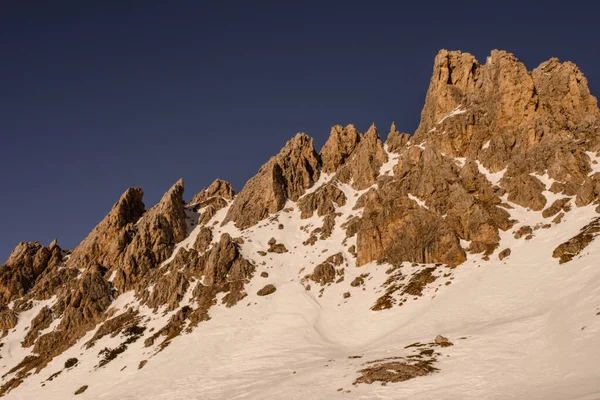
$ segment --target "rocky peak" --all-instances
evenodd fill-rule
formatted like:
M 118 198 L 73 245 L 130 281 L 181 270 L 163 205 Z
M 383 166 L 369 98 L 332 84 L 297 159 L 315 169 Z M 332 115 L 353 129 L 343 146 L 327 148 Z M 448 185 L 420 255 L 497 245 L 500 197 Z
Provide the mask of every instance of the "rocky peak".
M 589 92 L 586 79 L 574 64 L 551 59 L 531 72 L 509 52 L 493 50 L 484 65 L 480 65 L 471 54 L 442 50 L 437 56 L 419 127 L 415 134 L 413 143 L 432 148 L 449 157 L 478 160 L 483 167 L 493 173 L 507 169 L 501 184 L 508 193 L 510 199 L 525 207 L 537 210 L 544 207 L 545 201 L 541 193 L 544 187 L 532 174 L 544 175 L 547 171 L 549 177 L 561 183 L 554 188 L 565 194 L 588 198 L 594 184 L 586 178 L 588 167 L 582 169 L 574 166 L 589 164 L 583 152 L 598 149 L 600 118 L 596 100 Z
M 124 233 L 128 240 L 126 244 L 114 260 L 109 264 L 105 264 L 110 271 L 117 267 L 113 284 L 121 291 L 130 290 L 142 278 L 145 272 L 158 266 L 172 254 L 175 244 L 183 240 L 187 233 L 186 217 L 183 198 L 184 190 L 184 184 L 181 178 L 167 191 L 158 204 L 146 212 L 136 224 L 133 232 Z
M 332 127 L 329 138 L 323 147 L 320 154 L 322 162 L 322 172 L 327 173 L 335 173 L 340 166 L 344 163 L 357 147 L 360 141 L 361 137 L 355 127 L 351 123 L 345 127 L 338 125 Z
M 458 51 L 441 50 L 436 57 L 420 125 L 415 135 L 417 141 L 435 141 L 445 153 L 460 156 L 468 154 L 476 157 L 474 145 L 479 145 L 480 141 L 503 135 L 518 136 L 519 132 L 527 132 L 527 137 L 523 144 L 526 149 L 537 143 L 542 135 L 554 135 L 563 130 L 589 130 L 598 125 L 599 116 L 596 99 L 589 92 L 587 80 L 572 62 L 561 63 L 555 58 L 543 63 L 531 72 L 513 55 L 504 51 L 493 50 L 483 66 L 472 55 Z
M 380 166 L 387 161 L 387 156 L 374 123 L 361 138 L 355 150 L 345 164 L 339 168 L 336 177 L 339 181 L 346 183 L 352 182 L 352 186 L 358 190 L 363 190 L 373 185 L 379 173 Z
M 57 244 L 19 243 L 0 272 L 0 336 L 8 338 L 2 356 L 9 371 L 0 394 L 25 380 L 31 371 L 42 369 L 51 359 L 77 343 L 88 332 L 96 328 L 94 337 L 125 335 L 138 331 L 111 352 L 121 352 L 150 326 L 147 318 L 158 320 L 161 306 L 173 312 L 163 328 L 146 330 L 145 347 L 150 347 L 160 336 L 165 336 L 157 351 L 164 349 L 173 338 L 210 319 L 209 310 L 220 301 L 229 308 L 251 294 L 245 290 L 257 269 L 265 279 L 270 275 L 264 270 L 283 265 L 272 277 L 298 266 L 307 267 L 315 255 L 338 246 L 348 253 L 333 255 L 317 266 L 308 279 L 324 284 L 342 284 L 347 254 L 356 257 L 355 266 L 385 262 L 404 270 L 403 263 L 443 263 L 454 268 L 466 261 L 469 253 L 481 253 L 482 263 L 499 248 L 502 230 L 533 233 L 538 227 L 520 226 L 519 213 L 508 212 L 519 205 L 530 209 L 529 215 L 549 220 L 538 228 L 552 229 L 561 219 L 574 220 L 569 208 L 600 202 L 600 174 L 597 167 L 599 112 L 596 99 L 589 93 L 585 77 L 574 64 L 551 59 L 530 72 L 512 54 L 494 50 L 483 66 L 469 53 L 442 51 L 438 54 L 419 127 L 414 137 L 398 131 L 393 122 L 384 147 L 374 124 L 362 136 L 353 125 L 335 125 L 319 156 L 315 151 L 312 139 L 303 133 L 295 136 L 250 179 L 236 198 L 231 184 L 218 179 L 195 196 L 187 209 L 183 202 L 184 185 L 181 179 L 166 192 L 158 204 L 146 211 L 141 188 L 128 188 L 106 216 L 68 257 Z M 292 208 L 260 226 L 232 236 L 210 222 L 219 209 L 230 206 L 223 224 L 230 221 L 244 230 L 284 208 L 290 199 L 301 213 Z M 597 227 L 593 224 L 554 251 L 561 260 L 571 260 L 592 239 Z M 35 354 L 16 361 L 8 351 L 26 326 L 23 347 L 32 347 Z M 127 311 L 112 307 L 114 299 L 133 289 L 137 300 L 129 303 Z M 22 316 L 36 301 L 50 301 L 32 318 Z M 282 232 L 263 248 L 262 229 L 278 232 L 276 224 Z M 307 219 L 298 231 L 290 235 L 288 219 Z M 307 193 L 319 178 L 321 171 L 335 177 Z M 186 226 L 186 216 L 194 211 L 198 219 L 193 231 Z M 392 151 L 394 167 L 379 173 Z M 155 310 L 156 314 L 141 316 L 140 304 Z M 338 229 L 346 230 L 346 238 L 340 239 Z M 293 257 L 277 259 L 284 251 Z M 355 193 L 338 181 L 353 185 Z M 257 304 L 252 297 L 245 307 Z M 273 249 L 283 245 L 282 253 Z
M 163 196 L 159 203 L 148 212 L 152 217 L 156 216 L 162 216 L 167 222 L 172 231 L 172 241 L 176 243 L 184 239 L 186 235 L 186 228 L 184 206 L 184 201 L 183 197 L 184 193 L 184 184 L 183 179 L 179 179 Z M 152 218 L 150 217 L 145 219 L 148 220 Z M 139 222 L 145 222 L 145 220 Z
M 314 148 L 313 139 L 303 133 L 300 133 L 286 143 L 279 153 L 262 166 L 256 175 L 250 179 L 235 199 L 223 223 L 233 221 L 238 228 L 243 229 L 250 227 L 269 215 L 282 209 L 288 199 L 295 201 L 319 179 L 319 157 Z
M 216 179 L 208 188 L 204 188 L 201 192 L 195 195 L 192 199 L 189 204 L 196 204 L 201 203 L 209 199 L 214 197 L 218 197 L 229 200 L 233 199 L 235 195 L 235 192 L 232 185 L 228 182 L 224 181 L 220 179 Z
M 39 277 L 49 268 L 57 267 L 63 260 L 62 251 L 58 245 L 51 247 L 42 246 L 39 242 L 20 242 L 12 252 L 5 264 L 0 267 L 0 308 L 4 306 L 14 298 L 25 295 L 32 288 Z
M 552 58 L 534 69 L 531 74 L 540 100 L 541 107 L 546 113 L 550 114 L 555 122 L 555 128 L 566 128 L 570 130 L 581 129 L 594 129 L 594 125 L 598 125 L 600 116 L 596 98 L 590 94 L 587 80 L 583 74 L 576 65 L 570 62 L 561 63 L 557 58 Z
M 385 143 L 388 147 L 388 152 L 396 153 L 400 151 L 406 144 L 411 139 L 411 135 L 407 133 L 401 133 L 397 130 L 394 122 L 393 121 Z
M 142 200 L 144 192 L 141 188 L 128 188 L 121 196 L 108 215 L 105 220 L 109 223 L 119 227 L 123 227 L 129 223 L 135 223 L 145 211 L 145 206 Z
M 120 254 L 131 239 L 134 230 L 133 226 L 145 212 L 145 206 L 142 201 L 143 195 L 143 190 L 139 188 L 129 188 L 123 193 L 107 215 L 77 247 L 73 250 L 73 254 L 69 260 L 70 264 L 77 268 L 81 268 L 86 266 L 96 257 L 101 257 L 95 261 L 103 265 L 111 265 Z
M 115 286 L 121 290 L 130 288 L 142 272 L 155 267 L 170 256 L 175 244 L 186 237 L 186 218 L 183 199 L 184 187 L 183 180 L 179 179 L 163 196 L 159 203 L 144 213 L 142 199 L 143 191 L 137 188 L 129 189 L 124 193 L 104 220 L 98 224 L 88 236 L 74 251 L 68 262 L 70 267 L 87 269 L 97 264 L 103 266 L 107 272 L 116 270 Z
M 50 250 L 52 250 L 56 247 L 58 246 L 58 242 L 57 239 L 53 239 L 49 245 L 50 246 L 48 246 Z

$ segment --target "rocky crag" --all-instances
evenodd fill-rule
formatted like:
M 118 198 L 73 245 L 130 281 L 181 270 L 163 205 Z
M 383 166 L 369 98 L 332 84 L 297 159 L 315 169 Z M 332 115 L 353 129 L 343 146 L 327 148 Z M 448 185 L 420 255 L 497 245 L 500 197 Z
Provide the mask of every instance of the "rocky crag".
M 320 243 L 332 250 L 317 265 L 302 272 L 299 280 L 306 290 L 322 294 L 329 285 L 342 284 L 360 288 L 369 277 L 366 273 L 345 281 L 346 270 L 372 263 L 385 264 L 390 277 L 382 287 L 386 292 L 371 309 L 378 312 L 421 295 L 423 289 L 476 254 L 486 261 L 499 249 L 502 234 L 515 229 L 517 237 L 527 241 L 538 229 L 555 227 L 575 207 L 594 207 L 600 212 L 600 111 L 583 75 L 574 64 L 551 59 L 530 71 L 511 54 L 494 50 L 483 65 L 468 53 L 443 50 L 437 55 L 419 126 L 414 134 L 400 133 L 393 124 L 384 142 L 373 125 L 363 135 L 352 125 L 334 126 L 324 147 L 317 153 L 312 138 L 302 133 L 296 135 L 250 179 L 237 195 L 230 184 L 219 179 L 185 203 L 183 181 L 178 181 L 153 208 L 146 209 L 141 188 L 128 189 L 94 230 L 72 251 L 61 249 L 58 244 L 20 243 L 0 270 L 0 320 L 2 360 L 5 364 L 0 391 L 3 395 L 47 372 L 47 365 L 75 347 L 98 353 L 95 344 L 105 337 L 123 337 L 118 347 L 101 349 L 97 369 L 125 353 L 138 341 L 155 355 L 179 337 L 211 319 L 211 311 L 215 306 L 234 307 L 249 295 L 249 283 L 262 279 L 265 299 L 277 295 L 266 271 L 259 276 L 256 271 L 285 253 L 308 254 Z M 271 224 L 279 232 L 293 218 L 300 220 L 299 246 L 270 241 L 263 251 L 249 252 L 254 230 Z M 578 255 L 599 233 L 597 218 L 583 223 L 581 232 L 554 250 L 557 262 L 566 263 Z M 525 226 L 510 212 L 518 207 L 538 213 L 544 222 L 537 226 Z M 409 274 L 400 269 L 406 262 L 416 268 Z M 421 375 L 436 370 L 411 366 Z M 130 299 L 123 308 L 121 299 Z

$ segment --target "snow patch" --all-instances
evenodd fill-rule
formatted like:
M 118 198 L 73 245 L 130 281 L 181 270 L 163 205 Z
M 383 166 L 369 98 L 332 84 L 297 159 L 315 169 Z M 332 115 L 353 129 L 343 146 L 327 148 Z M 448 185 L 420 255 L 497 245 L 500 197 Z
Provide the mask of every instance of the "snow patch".
M 424 204 L 426 203 L 415 196 L 409 193 L 408 196 L 409 199 L 415 202 L 421 207 L 425 208 L 425 209 L 429 210 L 429 208 Z
M 506 167 L 502 170 L 495 173 L 493 173 L 488 170 L 477 160 L 476 161 L 479 172 L 484 175 L 489 182 L 493 185 L 499 185 L 499 182 L 503 177 L 507 169 Z
M 390 152 L 387 144 L 385 144 L 384 149 L 388 157 L 388 161 L 383 164 L 380 168 L 379 174 L 380 176 L 384 175 L 393 176 L 394 174 L 393 169 L 396 164 L 397 164 L 399 157 L 399 156 L 395 154 Z
M 590 151 L 586 152 L 586 153 L 590 159 L 591 163 L 590 166 L 592 170 L 588 175 L 589 176 L 593 175 L 600 172 L 600 157 L 597 153 L 589 152 Z
M 463 108 L 462 109 L 462 105 L 458 105 L 457 107 L 448 114 L 445 116 L 437 123 L 438 125 L 445 121 L 446 119 L 454 117 L 454 116 L 462 114 L 467 112 L 467 110 Z

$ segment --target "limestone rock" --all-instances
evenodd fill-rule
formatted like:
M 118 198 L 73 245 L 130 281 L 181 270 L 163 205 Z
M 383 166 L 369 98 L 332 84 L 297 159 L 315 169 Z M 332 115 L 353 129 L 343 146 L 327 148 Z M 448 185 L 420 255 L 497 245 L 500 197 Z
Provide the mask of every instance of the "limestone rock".
M 577 235 L 557 247 L 552 254 L 554 258 L 559 258 L 559 263 L 562 264 L 572 260 L 575 257 L 580 254 L 582 250 L 588 246 L 596 237 L 600 232 L 600 217 L 595 219 L 587 225 L 583 227 Z
M 234 242 L 229 234 L 223 234 L 220 239 L 217 245 L 213 246 L 206 254 L 203 259 L 204 269 L 204 279 L 203 283 L 207 286 L 234 280 L 245 280 L 250 276 L 254 269 L 251 263 L 242 257 L 239 250 L 239 246 Z
M 555 201 L 554 201 L 552 205 L 544 210 L 543 209 L 542 215 L 544 218 L 548 218 L 553 216 L 555 215 L 566 207 L 570 200 L 570 198 L 563 198 Z
M 398 132 L 394 123 L 393 122 L 391 128 L 385 143 L 389 152 L 396 153 L 403 149 L 410 140 L 411 137 L 410 134 Z
M 74 392 L 74 395 L 78 395 L 83 393 L 88 389 L 88 385 L 83 385 L 85 386 L 82 386 Z
M 5 331 L 12 329 L 17 325 L 18 318 L 15 312 L 7 307 L 5 307 L 0 310 L 0 330 Z
M 381 166 L 386 162 L 388 158 L 378 134 L 375 126 L 373 124 L 361 139 L 355 150 L 347 161 L 339 169 L 335 178 L 342 182 L 347 183 L 352 182 L 352 186 L 358 190 L 363 190 L 373 185 L 376 181 Z
M 235 192 L 232 185 L 228 182 L 218 179 L 216 179 L 209 187 L 204 189 L 193 197 L 189 204 L 196 204 L 204 202 L 209 199 L 215 197 L 231 200 L 235 197 Z
M 344 259 L 342 254 L 338 253 L 326 259 L 326 260 L 315 267 L 312 274 L 308 276 L 311 280 L 323 286 L 326 284 L 333 283 L 335 279 L 336 274 L 335 266 L 339 266 L 343 263 Z
M 43 307 L 40 311 L 36 317 L 34 317 L 31 323 L 30 328 L 22 343 L 22 347 L 29 347 L 33 345 L 34 341 L 38 338 L 40 331 L 41 331 L 49 327 L 52 322 L 53 318 L 52 311 L 47 307 Z
M 455 266 L 466 260 L 466 255 L 460 245 L 458 237 L 445 220 L 434 213 L 417 205 L 413 201 L 403 197 L 396 197 L 387 192 L 373 194 L 365 202 L 364 215 L 360 223 L 357 241 L 357 265 L 363 265 L 374 260 L 385 260 L 393 264 L 405 261 L 412 261 L 422 263 L 435 263 L 440 262 Z
M 206 227 L 202 227 L 196 238 L 194 245 L 195 250 L 201 253 L 205 252 L 209 247 L 211 243 L 213 238 L 213 234 L 211 229 Z
M 442 50 L 437 56 L 419 127 L 413 141 L 417 144 L 432 146 L 448 156 L 479 160 L 484 168 L 494 173 L 509 167 L 501 184 L 509 194 L 509 200 L 535 210 L 543 208 L 545 201 L 540 194 L 544 188 L 529 176 L 533 173 L 544 174 L 561 183 L 563 193 L 573 195 L 584 182 L 589 167 L 581 150 L 597 145 L 600 115 L 595 98 L 589 94 L 587 82 L 579 70 L 571 63 L 561 63 L 554 59 L 544 63 L 531 72 L 510 53 L 494 50 L 482 66 L 471 54 Z M 521 195 L 523 188 L 527 193 Z
M 434 341 L 435 341 L 436 344 L 442 347 L 446 347 L 454 345 L 445 337 L 440 335 L 437 335 Z
M 503 179 L 502 184 L 509 191 L 508 200 L 524 207 L 537 211 L 542 210 L 546 204 L 546 199 L 541 192 L 545 190 L 544 184 L 534 177 L 528 174 L 522 174 L 515 177 L 507 177 Z
M 269 215 L 282 209 L 288 199 L 295 201 L 319 179 L 319 155 L 314 151 L 313 139 L 304 134 L 298 134 L 288 142 L 278 155 L 272 158 L 264 165 L 260 169 L 257 174 L 249 180 L 234 201 L 229 210 L 223 224 L 232 221 L 238 228 L 243 229 L 252 226 Z
M 351 124 L 344 127 L 338 125 L 334 126 L 331 130 L 329 138 L 321 150 L 320 155 L 322 162 L 322 172 L 330 174 L 335 173 L 340 166 L 344 164 L 357 147 L 360 141 L 361 137 L 355 127 Z
M 499 253 L 498 258 L 501 260 L 505 259 L 507 257 L 511 254 L 511 250 L 510 248 L 506 248 Z
M 81 268 L 85 268 L 95 262 L 101 265 L 110 266 L 117 264 L 119 259 L 131 241 L 136 232 L 134 225 L 145 212 L 145 207 L 142 201 L 143 191 L 138 188 L 130 188 L 120 197 L 119 201 L 115 204 L 110 212 L 75 249 L 69 260 L 69 264 Z
M 276 291 L 276 287 L 274 285 L 270 284 L 268 284 L 258 291 L 257 294 L 259 296 L 266 296 L 271 294 L 275 292 Z
M 272 244 L 267 251 L 271 253 L 281 254 L 284 253 L 288 252 L 288 251 L 285 245 L 280 243 L 276 244 Z
M 532 71 L 532 77 L 541 102 L 546 112 L 553 116 L 554 125 L 549 128 L 561 128 L 566 127 L 573 131 L 591 129 L 600 116 L 596 98 L 590 94 L 587 80 L 575 64 L 568 62 L 562 63 L 556 58 L 551 58 Z
M 519 239 L 524 236 L 529 235 L 533 233 L 533 229 L 529 226 L 523 226 L 518 229 L 514 236 L 515 239 Z
M 315 191 L 300 198 L 297 203 L 301 213 L 301 218 L 311 218 L 316 210 L 318 216 L 323 216 L 335 212 L 335 206 L 341 207 L 341 206 L 345 205 L 347 200 L 345 194 L 333 184 L 326 184 Z
M 0 307 L 4 306 L 14 299 L 24 295 L 32 289 L 40 276 L 48 269 L 52 269 L 57 267 L 61 264 L 63 259 L 62 250 L 56 245 L 51 248 L 40 245 L 38 242 L 27 243 L 21 242 L 15 248 L 4 265 L 0 267 Z
M 130 290 L 142 278 L 144 273 L 150 269 L 155 268 L 170 256 L 175 245 L 186 237 L 186 215 L 184 209 L 183 194 L 184 190 L 183 181 L 179 180 L 162 198 L 160 202 L 144 214 L 136 224 L 136 233 L 118 259 L 108 264 L 101 264 L 113 267 L 118 264 L 117 274 L 112 283 L 121 291 Z

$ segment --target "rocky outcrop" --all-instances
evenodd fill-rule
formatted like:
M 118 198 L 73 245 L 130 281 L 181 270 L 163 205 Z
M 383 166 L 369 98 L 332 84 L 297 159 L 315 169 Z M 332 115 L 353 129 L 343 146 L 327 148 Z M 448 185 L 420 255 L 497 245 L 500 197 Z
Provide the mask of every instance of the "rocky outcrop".
M 47 248 L 36 243 L 19 245 L 2 270 L 2 276 L 12 281 L 5 293 L 5 298 L 10 298 L 13 291 L 22 298 L 15 301 L 14 310 L 18 312 L 26 308 L 31 300 L 46 300 L 55 296 L 56 300 L 51 307 L 43 308 L 33 320 L 23 343 L 26 347 L 32 346 L 36 356 L 24 359 L 14 371 L 16 380 L 22 379 L 33 369 L 41 369 L 52 359 L 70 347 L 106 317 L 105 313 L 118 293 L 132 288 L 142 277 L 144 273 L 156 267 L 171 254 L 175 244 L 185 238 L 186 228 L 183 198 L 183 182 L 179 181 L 165 194 L 159 204 L 146 213 L 142 201 L 143 191 L 135 188 L 127 190 L 104 219 L 72 253 L 66 260 L 62 251 L 55 242 Z M 40 335 L 56 317 L 61 319 L 53 331 Z M 109 274 L 115 278 L 112 283 L 108 281 Z M 7 327 L 14 322 L 7 318 Z
M 506 248 L 500 252 L 498 256 L 499 260 L 502 260 L 506 258 L 511 255 L 511 250 L 510 248 Z
M 275 286 L 271 284 L 267 284 L 261 289 L 257 292 L 257 295 L 260 296 L 266 296 L 271 294 L 275 292 L 276 291 L 276 287 Z
M 335 267 L 343 264 L 344 258 L 342 253 L 338 253 L 331 256 L 321 263 L 314 268 L 313 273 L 307 276 L 309 279 L 323 286 L 334 282 L 336 277 L 336 271 Z
M 295 201 L 319 179 L 319 155 L 314 151 L 313 139 L 304 134 L 298 134 L 288 142 L 278 155 L 270 159 L 258 172 L 254 177 L 250 179 L 238 195 L 231 206 L 223 223 L 234 222 L 235 226 L 242 229 L 252 226 L 269 215 L 282 209 L 288 199 Z
M 578 234 L 560 245 L 553 251 L 553 257 L 559 259 L 559 263 L 562 264 L 570 261 L 581 253 L 581 251 L 587 247 L 600 233 L 600 217 L 594 219 L 587 225 L 582 228 Z
M 13 251 L 4 265 L 0 267 L 0 307 L 3 307 L 14 299 L 23 296 L 31 290 L 40 276 L 48 269 L 53 269 L 62 263 L 63 257 L 62 249 L 55 243 L 48 247 L 43 246 L 36 242 L 29 243 L 21 242 L 17 246 Z
M 362 136 L 358 145 L 348 160 L 337 170 L 336 179 L 344 183 L 351 183 L 354 188 L 358 190 L 363 190 L 368 188 L 374 184 L 379 174 L 380 167 L 386 162 L 388 158 L 378 134 L 375 126 L 373 124 L 366 133 Z
M 451 265 L 458 265 L 466 259 L 465 253 L 460 245 L 459 238 L 446 221 L 434 213 L 419 206 L 409 199 L 402 197 L 389 196 L 389 191 L 372 195 L 365 203 L 364 216 L 361 221 L 357 239 L 357 265 L 362 265 L 375 260 L 384 260 L 393 264 L 405 261 L 412 261 L 422 263 L 434 263 L 439 262 Z
M 316 210 L 318 216 L 324 216 L 335 212 L 335 208 L 345 205 L 347 200 L 345 194 L 332 183 L 321 186 L 319 189 L 300 198 L 297 204 L 301 212 L 301 218 L 311 218 Z
M 5 307 L 0 310 L 0 330 L 7 331 L 14 328 L 17 324 L 18 318 L 15 312 L 11 308 Z
M 563 199 L 558 199 L 553 202 L 551 206 L 542 211 L 542 215 L 544 218 L 548 218 L 553 216 L 557 214 L 562 210 L 568 211 L 569 208 L 568 203 L 569 203 L 571 199 L 569 198 L 561 198 Z
M 178 252 L 170 263 L 146 276 L 136 287 L 136 293 L 143 303 L 155 310 L 164 305 L 170 310 L 176 309 L 187 292 L 192 290 L 192 298 L 197 300 L 204 308 L 202 313 L 207 313 L 216 294 L 222 292 L 231 292 L 230 297 L 226 297 L 231 305 L 238 301 L 233 298 L 243 295 L 243 286 L 252 275 L 254 270 L 254 265 L 241 256 L 238 244 L 227 234 L 223 234 L 218 241 L 207 250 L 199 250 L 195 248 L 187 250 L 183 249 Z M 150 291 L 149 287 L 154 287 Z
M 463 157 L 469 160 L 477 159 L 492 173 L 508 168 L 501 183 L 508 192 L 511 199 L 523 206 L 536 210 L 543 208 L 545 201 L 541 193 L 545 188 L 528 176 L 533 172 L 542 175 L 547 172 L 549 177 L 561 183 L 560 191 L 570 196 L 579 191 L 589 190 L 590 182 L 583 186 L 590 163 L 585 159 L 584 150 L 598 148 L 599 114 L 596 99 L 590 95 L 586 79 L 572 63 L 561 63 L 554 59 L 542 64 L 531 73 L 512 54 L 502 51 L 493 51 L 485 64 L 481 65 L 471 54 L 443 50 L 437 56 L 419 127 L 413 140 L 417 144 L 433 145 L 441 152 L 452 157 Z M 524 188 L 528 193 L 520 194 Z
M 145 212 L 145 207 L 142 201 L 143 191 L 138 188 L 130 188 L 123 194 L 107 216 L 101 221 L 73 252 L 68 264 L 80 268 L 85 268 L 95 263 L 109 267 L 118 265 L 120 259 L 136 233 L 135 224 Z
M 49 307 L 44 307 L 32 321 L 30 328 L 22 343 L 22 347 L 28 347 L 32 346 L 35 341 L 38 337 L 41 331 L 49 327 L 52 322 L 53 318 L 52 312 Z
M 371 309 L 383 310 L 429 293 L 434 281 L 436 288 L 451 284 L 448 269 L 437 262 L 454 268 L 466 260 L 467 253 L 497 254 L 500 260 L 510 257 L 510 248 L 497 252 L 501 233 L 517 225 L 513 237 L 531 239 L 537 230 L 568 220 L 570 207 L 593 205 L 600 211 L 600 175 L 594 162 L 600 151 L 600 113 L 585 78 L 575 65 L 551 59 L 530 72 L 511 54 L 495 50 L 483 66 L 468 53 L 441 51 L 437 56 L 419 127 L 413 137 L 392 127 L 384 146 L 374 125 L 363 136 L 352 126 L 334 126 L 319 155 L 315 151 L 312 139 L 302 133 L 295 136 L 250 179 L 236 198 L 232 185 L 218 179 L 184 205 L 182 180 L 176 183 L 152 209 L 145 209 L 140 188 L 127 189 L 109 213 L 71 254 L 56 244 L 20 243 L 0 270 L 0 331 L 10 336 L 17 327 L 23 347 L 31 347 L 33 353 L 9 366 L 0 394 L 12 389 L 95 329 L 85 348 L 89 350 L 106 335 L 125 339 L 117 348 L 100 350 L 98 369 L 127 350 L 127 346 L 145 334 L 144 345 L 160 352 L 176 337 L 211 318 L 211 308 L 219 303 L 231 308 L 247 296 L 246 289 L 256 269 L 244 246 L 254 239 L 249 231 L 235 233 L 236 239 L 212 222 L 218 211 L 229 206 L 223 225 L 232 221 L 238 229 L 248 229 L 277 211 L 284 211 L 260 227 L 275 232 L 295 227 L 296 207 L 283 208 L 288 201 L 296 202 L 302 219 L 320 217 L 305 222 L 298 233 L 307 247 L 321 240 L 338 240 L 338 228 L 346 230 L 346 252 L 330 256 L 300 278 L 304 285 L 310 280 L 322 286 L 344 281 L 346 254 L 356 257 L 356 265 L 387 262 L 386 292 Z M 579 256 L 600 232 L 600 223 L 596 217 L 581 232 L 556 248 L 553 254 L 561 264 Z M 252 248 L 266 270 L 272 260 L 301 257 L 300 247 L 286 237 L 285 245 L 272 238 L 267 249 Z M 133 301 L 126 309 L 110 308 L 116 298 L 132 289 L 137 301 L 155 311 L 169 313 L 161 328 L 146 330 L 147 320 Z M 375 367 L 365 383 L 406 373 L 417 376 L 431 372 L 426 365 L 401 364 Z M 549 222 L 531 227 L 511 219 L 508 210 L 519 206 L 538 212 Z M 43 300 L 47 300 L 23 329 L 19 317 Z M 368 273 L 349 279 L 351 287 L 367 290 Z M 394 170 L 380 176 L 381 166 L 388 161 L 388 153 L 393 153 Z M 268 284 L 256 294 L 269 295 L 277 289 Z M 330 181 L 313 187 L 323 172 Z M 304 249 L 308 252 L 326 251 L 317 246 Z M 412 262 L 411 274 L 406 274 L 405 262 Z M 261 278 L 279 277 L 262 270 Z M 349 213 L 343 213 L 356 201 L 356 207 Z M 195 237 L 181 243 L 191 231 Z M 350 185 L 359 193 L 351 194 Z
M 196 194 L 187 206 L 200 215 L 197 222 L 200 225 L 206 225 L 215 215 L 220 209 L 227 207 L 229 201 L 233 199 L 235 195 L 232 185 L 230 183 L 217 179 L 209 187 L 204 189 L 200 193 Z
M 577 197 L 577 205 L 589 204 L 600 195 L 600 185 L 594 176 L 590 178 L 591 164 L 585 153 L 587 148 L 595 149 L 599 131 L 600 116 L 595 98 L 589 94 L 585 78 L 573 64 L 551 60 L 530 73 L 511 53 L 493 51 L 484 66 L 468 53 L 441 51 L 437 56 L 419 127 L 413 139 L 402 137 L 393 126 L 387 149 L 399 153 L 398 162 L 394 169 L 394 177 L 381 181 L 376 191 L 365 195 L 359 202 L 364 208 L 364 214 L 358 227 L 358 264 L 385 258 L 396 261 L 443 262 L 455 266 L 465 259 L 458 238 L 470 242 L 469 251 L 491 254 L 499 240 L 498 230 L 508 230 L 512 224 L 500 198 L 506 193 L 508 201 L 539 212 L 547 206 L 545 190 Z M 563 200 L 546 209 L 545 216 L 555 215 L 568 200 Z M 551 189 L 538 178 L 544 175 L 554 181 Z M 500 172 L 499 183 L 491 182 L 488 174 Z M 403 196 L 409 196 L 423 207 L 416 208 Z M 414 236 L 422 238 L 418 244 L 407 237 Z M 430 224 L 435 225 L 435 234 L 427 231 Z M 402 242 L 395 247 L 392 251 L 389 244 Z M 413 223 L 414 213 L 421 213 Z
M 403 149 L 410 140 L 411 136 L 407 133 L 400 133 L 396 128 L 395 123 L 392 123 L 390 130 L 385 143 L 389 152 L 396 153 Z
M 216 197 L 228 200 L 232 200 L 235 196 L 235 192 L 232 185 L 228 182 L 218 179 L 216 179 L 209 187 L 204 189 L 193 197 L 189 204 L 191 205 L 205 202 L 207 200 Z
M 175 245 L 186 237 L 186 217 L 184 209 L 183 192 L 184 192 L 183 181 L 179 180 L 162 198 L 160 202 L 144 214 L 135 225 L 136 233 L 114 264 L 107 264 L 109 271 L 115 271 L 114 284 L 117 289 L 122 292 L 132 289 L 147 271 L 158 266 L 171 255 Z
M 356 129 L 351 123 L 345 127 L 338 125 L 334 126 L 331 130 L 329 138 L 321 150 L 320 155 L 322 162 L 322 172 L 329 174 L 335 173 L 341 165 L 343 165 L 345 162 L 356 149 L 361 139 L 361 137 Z
M 508 212 L 501 207 L 500 192 L 480 172 L 476 163 L 466 163 L 462 168 L 452 159 L 441 154 L 432 146 L 424 148 L 409 146 L 400 153 L 398 163 L 394 168 L 394 177 L 390 180 L 380 182 L 377 189 L 369 191 L 359 199 L 358 206 L 364 208 L 363 215 L 355 229 L 358 234 L 357 242 L 358 264 L 362 265 L 370 261 L 386 259 L 393 262 L 411 261 L 416 262 L 438 262 L 457 265 L 465 260 L 465 253 L 460 244 L 460 239 L 471 242 L 468 251 L 491 253 L 499 242 L 499 229 L 506 230 L 512 226 Z
M 241 256 L 239 251 L 239 247 L 228 234 L 223 234 L 218 242 L 203 258 L 200 264 L 203 264 L 204 285 L 213 285 L 230 281 L 244 281 L 250 277 L 254 269 L 253 265 Z

